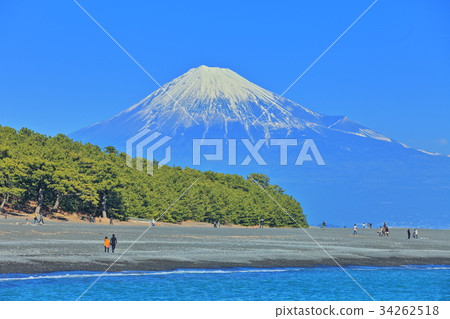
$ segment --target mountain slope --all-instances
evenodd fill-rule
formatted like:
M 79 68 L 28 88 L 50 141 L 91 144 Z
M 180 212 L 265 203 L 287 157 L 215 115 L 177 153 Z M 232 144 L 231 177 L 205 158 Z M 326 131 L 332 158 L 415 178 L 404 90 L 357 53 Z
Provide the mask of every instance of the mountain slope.
M 345 132 L 347 127 L 349 133 L 364 136 L 383 139 L 387 138 L 379 134 L 350 121 L 347 117 L 326 116 L 310 110 L 285 98 L 262 88 L 250 82 L 231 70 L 214 67 L 201 66 L 191 70 L 160 88 L 136 104 L 108 120 L 94 124 L 71 135 L 76 138 L 83 139 L 91 135 L 93 131 L 105 135 L 106 141 L 110 141 L 112 136 L 118 136 L 129 135 L 145 127 L 155 131 L 174 134 L 178 131 L 197 126 L 207 129 L 216 126 L 221 126 L 226 134 L 236 123 L 250 136 L 252 130 L 263 130 L 265 138 L 271 138 L 271 132 L 282 130 L 288 132 L 293 129 L 302 130 L 309 128 L 313 130 L 317 127 L 335 129 Z

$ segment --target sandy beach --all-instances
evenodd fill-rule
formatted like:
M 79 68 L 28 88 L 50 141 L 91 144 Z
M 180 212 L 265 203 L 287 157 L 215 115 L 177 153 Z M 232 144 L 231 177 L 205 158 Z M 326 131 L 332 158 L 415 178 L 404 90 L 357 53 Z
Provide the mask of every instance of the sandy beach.
M 336 263 L 301 229 L 260 229 L 236 227 L 223 227 L 219 228 L 207 227 L 203 224 L 188 224 L 189 227 L 177 226 L 171 227 L 158 225 L 149 229 L 108 271 L 141 270 L 168 270 L 182 268 L 268 267 L 295 267 L 336 266 Z M 60 271 L 104 271 L 148 228 L 148 224 L 138 223 L 92 224 L 85 222 L 64 222 L 47 220 L 44 225 L 31 224 L 27 226 L 23 217 L 10 216 L 6 219 L 0 218 L 0 273 L 40 273 Z M 360 229 L 357 236 L 352 236 L 352 229 L 324 229 L 312 228 L 306 230 L 322 247 L 342 265 L 387 266 L 437 264 L 450 265 L 450 230 L 419 229 L 419 239 L 407 239 L 406 229 L 392 228 L 390 237 L 379 237 L 376 229 Z M 118 237 L 118 244 L 115 254 L 103 252 L 103 240 L 105 236 L 110 237 L 113 233 Z

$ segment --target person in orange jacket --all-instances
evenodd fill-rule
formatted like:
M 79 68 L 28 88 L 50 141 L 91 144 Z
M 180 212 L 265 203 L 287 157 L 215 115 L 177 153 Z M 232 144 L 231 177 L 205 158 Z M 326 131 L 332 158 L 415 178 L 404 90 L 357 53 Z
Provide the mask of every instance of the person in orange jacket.
M 107 236 L 106 238 L 105 236 L 104 243 L 105 253 L 108 252 L 109 254 L 110 241 Z

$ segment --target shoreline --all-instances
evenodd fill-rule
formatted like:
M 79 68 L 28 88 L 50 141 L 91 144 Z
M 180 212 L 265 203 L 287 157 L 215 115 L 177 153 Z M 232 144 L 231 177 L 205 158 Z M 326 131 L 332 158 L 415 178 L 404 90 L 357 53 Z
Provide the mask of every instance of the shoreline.
M 197 272 L 206 271 L 204 272 L 227 271 L 248 271 L 252 272 L 265 271 L 287 271 L 305 269 L 335 269 L 339 271 L 340 267 L 335 265 L 318 264 L 320 265 L 288 266 L 259 267 L 255 265 L 204 268 L 200 267 L 183 267 L 167 269 L 153 269 L 149 270 L 141 269 L 126 269 L 106 272 L 105 274 L 121 274 L 125 275 L 130 274 L 135 275 L 144 274 L 152 274 L 167 273 L 176 274 L 180 272 Z M 73 274 L 86 275 L 92 274 L 94 276 L 104 273 L 105 269 L 97 270 L 71 270 L 63 269 L 61 270 L 54 270 L 46 272 L 37 273 L 25 272 L 10 272 L 0 273 L 0 280 L 3 279 L 1 275 L 6 276 L 5 279 L 12 279 L 31 278 L 36 275 L 44 277 L 63 273 L 69 275 Z M 390 265 L 355 265 L 351 264 L 347 265 L 340 265 L 346 270 L 371 268 L 382 269 L 394 268 L 401 269 L 422 269 L 425 267 L 440 269 L 440 267 L 449 267 L 448 270 L 450 270 L 450 263 L 445 264 L 412 264 Z M 17 275 L 22 277 L 9 277 L 12 275 Z
M 124 264 L 118 266 L 114 265 L 107 273 L 139 272 L 155 272 L 164 271 L 171 272 L 179 270 L 213 270 L 260 269 L 294 269 L 303 268 L 307 269 L 322 268 L 340 268 L 337 264 L 332 261 L 323 260 L 320 264 L 312 261 L 274 260 L 269 260 L 254 262 L 243 264 L 231 262 L 216 263 L 206 262 L 182 262 L 162 260 L 151 260 L 144 263 Z M 35 264 L 29 267 L 23 264 L 8 264 L 6 268 L 0 262 L 0 275 L 9 275 L 13 274 L 24 275 L 43 275 L 61 272 L 88 272 L 103 273 L 109 267 L 110 263 L 100 264 L 79 264 L 74 267 L 74 264 L 54 263 L 45 262 Z M 341 267 L 348 269 L 362 267 L 385 268 L 393 267 L 442 266 L 450 266 L 450 259 L 444 258 L 437 258 L 433 259 L 413 259 L 405 260 L 401 259 L 397 260 L 388 259 L 374 263 L 368 260 L 362 261 L 357 259 L 351 260 L 342 260 L 338 261 Z M 42 272 L 35 272 L 38 268 Z M 147 262 L 153 263 L 150 267 Z
M 127 249 L 127 253 L 111 267 L 110 272 L 131 271 L 168 271 L 176 269 L 217 269 L 243 267 L 248 268 L 294 268 L 332 266 L 339 266 L 300 228 L 265 228 L 225 227 L 217 228 L 200 226 L 184 227 L 169 227 L 121 224 L 116 225 L 46 221 L 44 225 L 25 225 L 18 222 L 23 219 L 0 219 L 0 274 L 11 273 L 33 274 L 66 271 L 105 271 Z M 348 267 L 355 266 L 387 267 L 407 265 L 450 265 L 450 230 L 441 230 L 419 229 L 419 239 L 407 239 L 406 229 L 391 228 L 391 235 L 387 237 L 379 237 L 376 229 L 360 229 L 357 236 L 353 236 L 351 229 L 331 229 L 310 228 L 306 231 L 342 266 Z M 118 240 L 115 254 L 104 252 L 103 238 L 115 234 Z

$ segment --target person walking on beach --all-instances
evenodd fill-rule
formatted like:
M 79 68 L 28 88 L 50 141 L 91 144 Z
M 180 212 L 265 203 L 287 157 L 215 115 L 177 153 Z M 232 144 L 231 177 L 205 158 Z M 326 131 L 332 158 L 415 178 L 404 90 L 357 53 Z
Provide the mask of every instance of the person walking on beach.
M 112 252 L 113 253 L 115 252 L 115 248 L 118 242 L 117 243 L 117 239 L 113 233 L 110 241 Z
M 37 214 L 34 216 L 34 220 L 33 224 L 35 224 L 39 222 Z
M 353 235 L 356 236 L 357 234 L 357 229 L 358 229 L 356 224 L 354 224 L 353 231 Z
M 263 218 L 261 218 L 260 223 L 259 229 L 260 228 L 264 228 L 264 224 L 265 222 Z
M 418 230 L 419 229 L 415 228 L 413 234 L 413 238 L 419 239 L 418 238 Z
M 114 218 L 110 217 L 110 225 L 113 225 L 113 219 Z
M 44 217 L 42 213 L 40 213 L 40 217 L 39 222 L 40 224 L 44 224 Z
M 109 254 L 110 241 L 107 236 L 105 236 L 104 243 L 105 254 L 107 251 Z
M 410 239 L 411 235 L 411 232 L 409 228 L 408 227 L 407 234 L 408 239 Z

